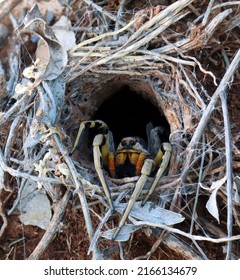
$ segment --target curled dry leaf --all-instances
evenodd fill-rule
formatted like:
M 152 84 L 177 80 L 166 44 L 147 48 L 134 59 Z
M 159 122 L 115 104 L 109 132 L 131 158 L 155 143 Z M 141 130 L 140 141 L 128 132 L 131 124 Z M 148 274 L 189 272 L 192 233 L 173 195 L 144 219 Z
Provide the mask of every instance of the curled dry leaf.
M 67 63 L 67 54 L 65 49 L 58 41 L 54 33 L 50 27 L 46 23 L 39 10 L 36 4 L 29 12 L 25 18 L 23 22 L 19 28 L 19 31 L 23 33 L 29 33 L 37 35 L 39 38 L 38 47 L 36 51 L 36 58 L 40 60 L 38 60 L 38 68 L 37 68 L 39 76 L 43 80 L 52 80 L 57 78 L 63 71 Z
M 65 16 L 61 16 L 59 20 L 54 24 L 53 29 L 54 33 L 57 38 L 59 42 L 66 51 L 70 50 L 70 49 L 76 45 L 76 38 L 74 33 L 71 29 L 70 31 L 69 28 L 71 25 L 71 21 Z
M 217 193 L 220 188 L 226 181 L 227 177 L 226 176 L 221 179 L 217 181 L 213 182 L 209 190 L 212 191 L 212 192 L 207 202 L 206 207 L 210 214 L 220 223 L 219 217 L 219 213 L 217 203 Z

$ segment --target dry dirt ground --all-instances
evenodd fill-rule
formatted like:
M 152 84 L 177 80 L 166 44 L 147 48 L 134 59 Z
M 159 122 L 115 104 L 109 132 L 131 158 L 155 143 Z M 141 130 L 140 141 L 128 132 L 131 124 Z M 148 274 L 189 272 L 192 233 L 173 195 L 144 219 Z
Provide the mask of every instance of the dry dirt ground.
M 77 196 L 72 195 L 69 201 L 62 221 L 55 237 L 41 257 L 41 259 L 91 259 L 93 255 L 87 255 L 89 243 L 82 211 Z M 27 225 L 23 225 L 19 219 L 19 214 L 16 210 L 12 215 L 8 216 L 8 224 L 0 241 L 0 259 L 26 259 L 33 251 L 43 236 L 45 231 L 35 226 Z M 50 0 L 48 1 L 36 1 L 39 5 L 41 12 L 45 14 L 47 8 L 52 14 L 53 18 L 50 23 L 52 24 L 63 14 L 69 17 L 74 25 L 82 15 L 77 9 L 80 1 L 64 1 Z M 131 240 L 122 245 L 126 253 L 125 258 L 132 259 L 139 256 L 144 255 L 150 250 L 158 237 L 152 236 L 147 238 L 143 232 L 138 232 L 133 234 Z M 233 135 L 236 136 L 240 125 L 240 113 L 239 86 L 240 77 L 238 71 L 238 78 L 232 87 L 229 95 L 228 104 L 230 115 Z M 130 15 L 135 11 L 141 10 L 144 7 L 160 5 L 166 6 L 175 1 L 162 0 L 164 1 L 136 1 L 132 0 L 125 8 L 125 12 Z M 209 259 L 224 259 L 224 254 L 221 245 L 205 242 L 199 242 L 199 244 Z M 205 66 L 207 70 L 212 71 L 219 79 L 225 74 L 225 69 L 222 64 L 216 65 L 218 58 L 218 50 L 212 50 L 212 64 L 206 57 L 206 61 L 202 60 L 201 63 Z M 163 244 L 160 244 L 158 248 L 150 257 L 150 259 L 178 259 L 183 257 L 171 250 Z M 112 242 L 103 240 L 99 245 L 100 249 L 104 248 L 107 254 L 106 248 L 111 247 L 111 256 L 116 259 L 119 259 L 119 252 L 117 243 L 112 244 Z M 5 210 L 10 208 L 17 195 L 17 190 L 10 192 L 5 192 L 2 196 L 3 205 Z M 11 13 L 16 17 L 21 17 L 24 8 L 29 9 L 31 1 L 18 1 L 22 2 L 11 9 Z M 96 3 L 101 2 L 106 2 L 102 7 L 107 10 L 113 12 L 118 10 L 119 4 L 118 0 L 112 1 L 95 1 Z M 7 43 L 0 46 L 0 58 L 5 66 L 8 53 L 8 45 Z M 195 12 L 201 14 L 207 7 L 209 1 L 196 1 L 195 8 Z M 13 36 L 14 32 L 9 19 L 9 14 L 6 14 L 0 21 L 8 27 L 9 37 Z M 217 225 L 216 222 L 206 210 L 204 206 L 199 206 L 199 212 L 206 216 L 209 221 Z M 212 84 L 212 80 L 208 77 L 202 77 L 205 81 L 205 85 L 209 92 L 213 92 L 215 87 Z M 34 43 L 27 42 L 25 46 L 29 55 L 34 52 L 36 47 Z M 230 40 L 227 46 L 228 50 L 236 48 L 235 42 Z M 28 57 L 23 57 L 22 66 L 28 64 Z M 239 30 L 235 30 L 236 34 L 240 35 Z M 234 234 L 240 234 L 237 230 Z M 236 246 L 240 247 L 239 241 Z M 190 13 L 188 20 L 192 17 Z

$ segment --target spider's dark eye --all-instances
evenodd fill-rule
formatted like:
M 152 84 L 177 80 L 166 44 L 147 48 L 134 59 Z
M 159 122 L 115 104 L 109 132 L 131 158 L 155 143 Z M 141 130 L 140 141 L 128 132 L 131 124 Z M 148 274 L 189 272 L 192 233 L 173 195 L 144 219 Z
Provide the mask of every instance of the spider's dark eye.
M 130 140 L 130 145 L 132 145 L 132 146 L 136 144 L 136 141 L 132 140 Z
M 123 140 L 121 144 L 123 145 L 121 146 L 126 146 L 126 140 Z

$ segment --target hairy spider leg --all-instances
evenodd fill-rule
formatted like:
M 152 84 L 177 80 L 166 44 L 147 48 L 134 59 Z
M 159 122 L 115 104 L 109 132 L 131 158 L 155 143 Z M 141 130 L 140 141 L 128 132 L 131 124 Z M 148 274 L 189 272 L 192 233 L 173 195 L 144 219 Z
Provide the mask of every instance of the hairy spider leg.
M 103 172 L 103 166 L 107 167 L 112 164 L 112 157 L 114 157 L 113 153 L 109 151 L 109 140 L 110 136 L 108 127 L 103 121 L 97 120 L 95 121 L 84 121 L 80 124 L 77 136 L 72 150 L 70 154 L 73 154 L 74 151 L 81 141 L 85 128 L 93 128 L 102 129 L 102 134 L 99 134 L 95 136 L 93 143 L 93 150 L 94 162 L 95 168 L 103 188 L 105 194 L 109 203 L 111 209 L 114 211 L 114 207 L 109 188 Z M 101 150 L 100 152 L 100 148 L 101 146 Z
M 154 190 L 158 182 L 167 168 L 170 160 L 172 149 L 171 144 L 166 142 L 162 144 L 162 145 L 164 152 L 164 154 L 161 150 L 161 148 L 160 148 L 158 153 L 155 158 L 155 163 L 156 163 L 158 167 L 161 160 L 160 168 L 159 166 L 159 168 L 156 174 L 153 182 L 144 199 L 143 200 L 141 205 L 144 206 L 147 201 Z
M 154 165 L 154 161 L 150 159 L 145 159 L 144 163 L 141 170 L 141 175 L 137 182 L 134 190 L 131 196 L 127 206 L 125 209 L 121 218 L 119 224 L 112 237 L 112 241 L 114 241 L 118 235 L 125 223 L 129 214 L 132 209 L 135 202 L 138 198 L 142 190 L 145 185 L 149 175 L 151 174 Z
M 83 133 L 86 127 L 87 128 L 93 128 L 106 129 L 108 132 L 108 126 L 102 121 L 99 120 L 95 121 L 85 121 L 81 122 L 81 123 L 79 127 L 78 133 L 73 147 L 70 153 L 71 156 L 81 141 L 82 139 Z
M 101 183 L 105 194 L 109 203 L 110 207 L 113 210 L 111 211 L 115 211 L 113 203 L 111 196 L 110 190 L 103 171 L 103 162 L 102 155 L 103 155 L 100 150 L 100 147 L 105 140 L 104 139 L 105 136 L 103 134 L 99 134 L 95 136 L 93 143 L 93 152 L 94 162 L 95 168 Z

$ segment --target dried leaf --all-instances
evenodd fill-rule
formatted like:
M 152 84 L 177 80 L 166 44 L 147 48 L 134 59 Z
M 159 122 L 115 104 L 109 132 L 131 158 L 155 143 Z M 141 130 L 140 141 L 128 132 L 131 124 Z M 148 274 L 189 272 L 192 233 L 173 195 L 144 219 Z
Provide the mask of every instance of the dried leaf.
M 212 189 L 212 193 L 209 198 L 207 202 L 206 207 L 210 214 L 220 223 L 219 218 L 219 213 L 217 203 L 217 193 L 219 189 L 225 182 L 227 178 L 226 176 L 221 179 L 215 182 L 213 182 L 210 188 L 211 191 Z
M 185 219 L 182 215 L 169 210 L 167 210 L 156 205 L 151 202 L 147 202 L 142 208 L 141 203 L 142 202 L 136 202 L 133 207 L 129 215 L 140 220 L 144 222 L 145 221 L 156 224 L 163 225 L 173 225 L 179 223 L 180 223 Z M 117 205 L 116 206 L 116 210 L 120 212 L 122 214 L 127 205 L 127 203 L 122 203 Z
M 36 4 L 28 13 L 19 29 L 23 33 L 29 33 L 37 35 L 40 38 L 38 42 L 38 47 L 36 51 L 36 57 L 38 61 L 38 65 L 37 69 L 38 73 L 42 80 L 51 80 L 55 79 L 60 75 L 61 75 L 67 63 L 67 54 L 65 49 L 58 41 L 54 33 L 50 27 L 46 23 L 39 10 Z
M 61 109 L 64 103 L 65 86 L 65 82 L 62 76 L 62 75 L 58 76 L 55 80 L 47 82 L 46 81 L 42 83 L 43 87 L 39 90 L 39 94 L 41 97 L 39 106 L 38 110 L 43 111 L 41 121 L 48 125 L 49 123 L 53 127 L 55 123 L 58 118 L 59 118 L 61 113 Z
M 46 128 L 37 121 L 39 120 L 33 119 L 31 122 L 29 130 L 29 134 L 27 136 L 23 145 L 24 154 L 27 159 L 28 157 L 28 149 L 32 149 L 40 142 L 43 135 L 46 134 Z
M 59 20 L 54 24 L 53 29 L 55 35 L 62 46 L 67 52 L 69 50 L 76 45 L 76 38 L 74 32 L 71 30 L 69 30 L 69 27 L 71 27 L 71 21 L 65 16 L 61 16 Z M 59 28 L 60 26 L 61 28 L 60 30 Z M 57 26 L 58 28 L 56 28 Z
M 39 173 L 37 174 L 41 177 L 47 177 L 47 174 L 53 171 L 54 171 L 54 163 L 53 165 L 54 160 L 52 150 L 51 148 L 44 156 L 42 160 L 41 161 L 40 159 L 38 163 L 34 163 L 35 171 Z M 38 188 L 42 188 L 43 186 L 43 184 L 38 182 Z
M 226 181 L 227 177 L 226 176 L 224 177 L 223 178 L 212 183 L 211 187 L 209 188 L 212 190 L 219 189 Z
M 124 225 L 121 230 L 116 239 L 114 240 L 119 241 L 126 241 L 130 238 L 130 234 L 136 231 L 142 227 L 143 226 L 128 225 Z M 101 237 L 103 237 L 107 239 L 111 240 L 114 233 L 116 229 L 117 228 L 115 228 L 104 232 L 102 232 Z
M 180 223 L 184 220 L 184 217 L 180 214 L 162 208 L 148 201 L 142 208 L 141 202 L 136 202 L 133 207 L 133 208 L 128 216 L 136 218 L 141 222 L 142 220 L 142 225 L 136 225 L 128 224 L 130 225 L 125 224 L 122 228 L 119 234 L 116 239 L 118 241 L 126 241 L 130 238 L 130 234 L 144 226 L 146 222 L 154 224 L 154 227 L 161 227 L 161 225 L 172 225 Z M 111 240 L 116 228 L 115 228 L 102 233 L 101 236 Z M 115 206 L 116 210 L 122 214 L 128 203 L 120 203 Z
M 43 189 L 38 189 L 37 184 L 34 182 L 27 181 L 22 191 L 18 205 L 18 209 L 21 213 L 19 217 L 22 223 L 26 225 L 30 225 L 37 226 L 43 229 L 47 229 L 47 227 L 51 219 L 52 214 L 51 209 L 50 201 L 49 200 Z
M 60 164 L 58 164 L 57 167 L 60 172 L 65 176 L 68 178 L 70 177 L 70 171 L 67 165 L 68 164 L 62 163 Z

